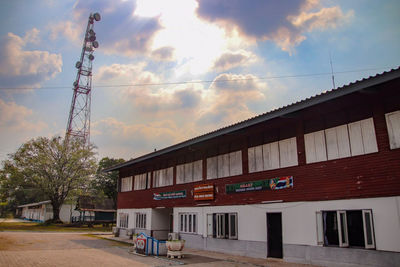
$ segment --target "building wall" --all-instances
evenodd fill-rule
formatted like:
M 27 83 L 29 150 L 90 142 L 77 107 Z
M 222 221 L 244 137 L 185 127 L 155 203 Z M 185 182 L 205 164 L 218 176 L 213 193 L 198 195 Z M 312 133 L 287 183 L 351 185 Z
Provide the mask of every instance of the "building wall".
M 117 225 L 120 229 L 120 236 L 124 237 L 128 237 L 128 233 L 127 230 L 133 229 L 135 233 L 139 233 L 143 232 L 149 235 L 151 234 L 152 216 L 152 209 L 148 208 L 144 209 L 118 209 L 117 212 Z M 144 229 L 137 229 L 135 225 L 136 219 L 136 213 L 142 213 L 146 214 L 146 228 Z M 129 217 L 128 220 L 128 227 L 126 228 L 121 228 L 120 223 L 120 214 L 123 213 L 127 213 Z
M 261 258 L 267 258 L 267 233 L 266 214 L 270 212 L 282 212 L 283 257 L 286 261 L 335 266 L 391 266 L 400 259 L 400 206 L 400 197 L 385 197 L 383 198 L 373 198 L 321 201 L 279 203 L 225 206 L 190 207 L 174 208 L 174 232 L 180 233 L 181 238 L 186 240 L 186 247 Z M 372 210 L 373 217 L 374 233 L 376 249 L 370 250 L 362 248 L 341 248 L 337 246 L 330 247 L 318 245 L 317 238 L 316 211 L 325 210 L 362 210 L 365 209 Z M 234 240 L 213 238 L 212 236 L 207 236 L 207 214 L 214 213 L 238 213 L 238 239 Z M 179 232 L 179 213 L 197 213 L 197 233 L 193 234 Z M 144 210 L 123 209 L 117 211 L 132 214 L 136 212 L 144 212 Z M 149 214 L 153 214 L 152 219 L 157 218 L 157 209 L 145 211 Z M 134 228 L 134 216 L 130 214 L 129 228 Z M 157 224 L 145 231 L 148 235 L 151 230 L 156 230 Z M 122 229 L 121 235 L 126 236 L 126 230 Z
M 279 200 L 290 201 L 308 201 L 389 196 L 399 195 L 400 189 L 400 149 L 390 149 L 385 117 L 386 113 L 396 110 L 400 110 L 400 103 L 391 103 L 392 99 L 400 97 L 400 93 L 390 87 L 383 95 L 365 94 L 358 93 L 308 108 L 298 114 L 293 118 L 278 118 L 267 123 L 254 126 L 234 134 L 215 139 L 185 151 L 178 151 L 163 158 L 157 159 L 121 169 L 119 176 L 123 177 L 143 172 L 143 168 L 156 169 L 162 164 L 179 165 L 179 158 L 186 155 L 194 161 L 196 158 L 203 159 L 203 180 L 196 182 L 143 190 L 124 192 L 120 192 L 118 196 L 118 208 L 154 208 L 158 206 L 171 207 L 195 206 L 199 203 L 194 201 L 192 192 L 194 185 L 205 183 L 214 183 L 216 194 L 212 205 L 254 204 L 263 201 Z M 364 155 L 306 164 L 304 140 L 304 134 L 368 118 L 373 117 L 378 148 L 378 152 Z M 247 148 L 255 145 L 262 144 L 262 134 L 268 133 L 278 131 L 281 139 L 296 136 L 297 153 L 299 165 L 290 167 L 252 173 L 248 173 Z M 217 150 L 226 145 L 240 147 L 242 151 L 243 174 L 225 178 L 206 180 L 208 151 Z M 243 193 L 239 200 L 235 194 L 231 195 L 225 194 L 225 184 L 279 177 L 294 176 L 294 185 L 293 189 L 265 193 L 261 192 Z M 186 189 L 187 197 L 182 199 L 154 200 L 152 194 Z M 374 168 L 364 168 L 370 165 Z
M 157 207 L 174 208 L 174 232 L 179 230 L 179 212 L 197 213 L 197 234 L 181 233 L 182 237 L 187 240 L 187 246 L 192 247 L 265 258 L 267 246 L 266 212 L 282 212 L 283 252 L 285 260 L 328 265 L 339 264 L 338 259 L 346 266 L 370 265 L 376 262 L 382 262 L 382 266 L 388 266 L 400 257 L 400 149 L 390 149 L 385 114 L 400 110 L 399 92 L 400 80 L 395 80 L 378 86 L 372 90 L 364 90 L 313 106 L 290 115 L 277 118 L 187 147 L 167 154 L 120 169 L 120 178 L 202 160 L 202 181 L 176 185 L 176 167 L 173 171 L 173 185 L 157 188 L 118 193 L 118 210 L 153 209 Z M 304 134 L 323 130 L 373 117 L 373 121 L 378 151 L 374 153 L 306 164 L 306 158 Z M 375 250 L 321 246 L 317 244 L 316 212 L 330 210 L 355 210 L 372 209 L 375 235 Z M 296 137 L 298 165 L 279 169 L 249 173 L 248 148 L 289 138 Z M 207 158 L 232 152 L 241 150 L 242 166 L 243 174 L 217 179 L 207 179 Z M 217 239 L 207 236 L 207 213 L 231 213 L 238 213 L 238 240 Z M 282 177 L 293 176 L 293 187 L 280 190 L 256 191 L 227 194 L 225 185 Z M 193 194 L 194 186 L 205 183 L 214 185 L 214 200 L 196 201 Z M 186 190 L 186 198 L 157 200 L 154 194 L 178 191 Z M 276 202 L 267 204 L 262 202 Z
M 195 212 L 198 216 L 198 229 L 197 234 L 203 237 L 207 237 L 206 229 L 207 221 L 206 215 L 212 213 L 227 213 L 238 212 L 238 240 L 267 242 L 266 219 L 266 212 L 282 212 L 283 244 L 289 244 L 317 246 L 316 221 L 316 212 L 323 210 L 354 210 L 371 209 L 373 213 L 376 247 L 377 250 L 400 252 L 400 215 L 400 197 L 389 197 L 385 198 L 374 198 L 343 200 L 303 202 L 245 205 L 175 208 L 174 211 L 174 232 L 179 232 L 179 218 L 178 214 L 181 212 Z

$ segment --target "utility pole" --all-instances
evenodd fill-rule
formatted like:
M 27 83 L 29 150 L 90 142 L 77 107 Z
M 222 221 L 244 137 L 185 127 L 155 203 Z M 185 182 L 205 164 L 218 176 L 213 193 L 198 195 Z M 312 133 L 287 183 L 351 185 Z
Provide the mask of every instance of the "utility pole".
M 91 101 L 92 79 L 92 62 L 94 59 L 93 51 L 100 46 L 96 38 L 96 34 L 93 29 L 94 23 L 96 21 L 100 21 L 101 17 L 99 13 L 95 13 L 91 15 L 90 13 L 84 38 L 80 60 L 76 62 L 75 66 L 77 69 L 77 73 L 76 78 L 73 84 L 73 94 L 66 132 L 65 140 L 67 140 L 72 136 L 80 138 L 86 146 L 90 143 L 90 119 Z

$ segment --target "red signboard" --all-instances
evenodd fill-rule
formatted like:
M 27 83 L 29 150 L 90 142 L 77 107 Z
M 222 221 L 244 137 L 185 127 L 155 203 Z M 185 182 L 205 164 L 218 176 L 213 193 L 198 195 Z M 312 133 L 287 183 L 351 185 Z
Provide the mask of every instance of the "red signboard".
M 212 184 L 202 184 L 194 187 L 194 200 L 213 200 L 214 198 L 214 185 Z
M 143 235 L 139 235 L 137 239 L 136 246 L 136 252 L 142 254 L 146 254 L 146 244 L 147 238 Z

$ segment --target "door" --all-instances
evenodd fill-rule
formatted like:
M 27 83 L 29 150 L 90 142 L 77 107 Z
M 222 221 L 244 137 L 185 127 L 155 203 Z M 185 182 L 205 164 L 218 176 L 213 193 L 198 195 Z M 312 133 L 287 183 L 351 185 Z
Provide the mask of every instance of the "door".
M 283 257 L 282 238 L 282 217 L 281 213 L 267 213 L 267 257 L 281 258 Z
M 173 231 L 173 213 L 170 213 L 169 216 L 169 232 L 172 233 Z

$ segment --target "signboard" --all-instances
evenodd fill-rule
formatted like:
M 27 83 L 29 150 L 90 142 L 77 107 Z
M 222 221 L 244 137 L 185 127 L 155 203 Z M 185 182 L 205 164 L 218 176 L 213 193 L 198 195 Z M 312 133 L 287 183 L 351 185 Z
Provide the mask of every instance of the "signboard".
M 156 200 L 173 199 L 182 198 L 186 198 L 186 190 L 182 190 L 180 191 L 168 192 L 154 193 L 153 195 L 153 199 Z
M 142 254 L 146 254 L 146 247 L 147 237 L 142 234 L 141 234 L 137 237 L 136 248 L 136 252 Z
M 226 185 L 226 192 L 227 194 L 253 191 L 268 190 L 276 190 L 288 188 L 293 187 L 293 176 L 288 176 L 284 177 L 279 177 L 271 179 L 262 180 L 246 182 L 235 184 L 230 184 Z
M 196 186 L 195 186 L 193 191 L 194 193 L 194 200 L 213 200 L 214 198 L 214 185 L 212 184 L 201 184 Z

